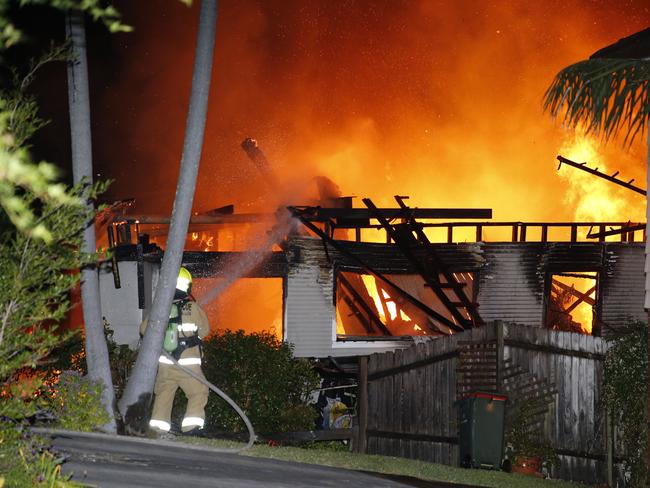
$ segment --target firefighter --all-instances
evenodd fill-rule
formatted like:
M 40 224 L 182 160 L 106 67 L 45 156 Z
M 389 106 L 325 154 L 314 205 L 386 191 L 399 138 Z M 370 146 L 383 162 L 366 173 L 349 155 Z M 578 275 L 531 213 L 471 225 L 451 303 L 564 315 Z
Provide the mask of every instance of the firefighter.
M 202 308 L 190 298 L 192 276 L 186 268 L 181 267 L 178 275 L 174 299 L 172 304 L 168 326 L 165 336 L 164 349 L 182 365 L 200 377 L 204 377 L 201 367 L 202 350 L 201 339 L 209 334 L 210 330 L 208 319 Z M 187 406 L 181 427 L 183 433 L 189 435 L 201 435 L 204 425 L 205 411 L 209 390 L 205 384 L 192 377 L 177 366 L 163 354 L 160 355 L 157 376 L 154 390 L 155 396 L 151 418 L 149 422 L 150 428 L 159 433 L 168 433 L 171 428 L 171 412 L 176 390 L 181 387 L 187 398 Z M 146 317 L 140 326 L 140 334 L 143 335 L 146 328 L 148 319 Z

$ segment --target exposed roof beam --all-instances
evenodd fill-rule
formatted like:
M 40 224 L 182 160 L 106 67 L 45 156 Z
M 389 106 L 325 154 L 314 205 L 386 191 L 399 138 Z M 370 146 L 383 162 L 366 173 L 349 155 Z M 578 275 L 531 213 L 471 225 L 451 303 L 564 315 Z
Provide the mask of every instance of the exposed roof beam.
M 409 208 L 405 209 L 399 208 L 378 208 L 375 210 L 360 208 L 338 208 L 304 207 L 296 206 L 295 208 L 301 212 L 301 217 L 311 221 L 327 221 L 331 219 L 358 220 L 367 220 L 379 215 L 386 219 L 406 218 L 427 219 L 492 219 L 492 209 L 482 208 Z
M 634 178 L 626 182 L 615 177 L 620 172 L 616 171 L 612 176 L 597 170 L 599 168 L 593 169 L 585 165 L 587 163 L 578 163 L 558 155 L 556 160 L 560 161 L 558 168 L 559 169 L 563 163 L 599 177 L 643 195 L 646 195 L 646 191 L 638 187 L 631 184 L 634 180 Z
M 456 324 L 446 317 L 432 309 L 422 302 L 398 286 L 383 274 L 376 271 L 365 263 L 363 260 L 351 253 L 337 241 L 330 237 L 314 224 L 304 217 L 300 208 L 288 207 L 292 214 L 301 220 L 303 224 L 318 236 L 325 242 L 330 244 L 333 248 L 337 250 L 360 265 L 364 269 L 395 289 L 406 299 L 433 319 L 442 323 L 448 327 L 456 331 L 461 332 L 466 329 Z
M 276 221 L 274 214 L 268 213 L 240 213 L 238 214 L 210 215 L 193 215 L 190 219 L 190 224 L 220 224 L 249 223 Z M 159 215 L 135 214 L 137 215 L 117 216 L 112 222 L 138 222 L 141 224 L 170 224 L 170 217 L 165 215 Z

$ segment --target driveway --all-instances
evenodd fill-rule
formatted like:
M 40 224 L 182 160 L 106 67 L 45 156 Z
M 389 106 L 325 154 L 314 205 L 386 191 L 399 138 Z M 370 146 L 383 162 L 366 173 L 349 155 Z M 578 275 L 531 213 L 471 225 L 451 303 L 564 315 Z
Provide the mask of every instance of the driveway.
M 413 478 L 370 473 L 329 467 L 244 456 L 213 448 L 180 444 L 175 442 L 111 435 L 65 431 L 46 431 L 53 440 L 54 447 L 67 456 L 67 460 L 63 466 L 63 472 L 72 473 L 75 481 L 102 488 L 146 487 L 159 488 L 247 487 L 256 488 L 304 487 L 395 488 L 419 487 L 434 488 L 464 488 L 459 485 L 424 481 Z

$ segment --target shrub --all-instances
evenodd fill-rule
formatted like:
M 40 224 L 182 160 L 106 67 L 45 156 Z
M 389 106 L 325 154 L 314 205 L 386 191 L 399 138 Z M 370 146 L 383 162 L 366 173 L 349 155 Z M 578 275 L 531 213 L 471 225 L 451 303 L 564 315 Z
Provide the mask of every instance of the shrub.
M 291 345 L 278 340 L 273 334 L 266 332 L 246 334 L 241 330 L 234 332 L 225 330 L 211 336 L 204 341 L 204 373 L 209 381 L 224 391 L 245 411 L 257 432 L 283 432 L 313 429 L 317 414 L 313 407 L 307 404 L 307 397 L 319 384 L 318 376 L 307 361 L 294 358 Z M 239 432 L 245 430 L 243 423 L 229 405 L 216 395 L 211 394 L 206 409 L 206 429 L 213 432 L 226 431 Z
M 37 436 L 32 435 L 24 424 L 0 417 L 0 486 L 15 487 L 40 487 L 79 488 L 84 486 L 70 480 L 70 475 L 62 475 L 61 466 L 62 459 L 52 450 L 46 447 L 45 441 Z
M 76 331 L 66 342 L 51 351 L 45 364 L 37 369 L 45 374 L 44 375 L 48 382 L 55 383 L 57 378 L 61 371 L 72 370 L 87 374 L 84 331 Z M 128 345 L 115 343 L 114 332 L 104 317 L 104 333 L 106 341 L 113 385 L 116 398 L 120 397 L 126 385 L 129 376 L 138 354 L 137 350 L 130 349 Z
M 625 328 L 616 330 L 610 341 L 611 345 L 605 358 L 605 369 L 604 392 L 609 411 L 613 413 L 613 420 L 621 435 L 625 458 L 624 467 L 625 473 L 631 487 L 645 486 L 646 465 L 647 407 L 647 369 L 648 365 L 647 346 L 648 334 L 647 325 L 642 322 L 634 322 Z
M 60 374 L 57 382 L 53 387 L 51 391 L 50 407 L 56 419 L 57 425 L 64 429 L 83 431 L 90 431 L 104 425 L 109 421 L 107 413 L 101 402 L 101 396 L 103 387 L 100 383 L 92 381 L 88 376 L 83 376 L 79 371 L 65 371 Z

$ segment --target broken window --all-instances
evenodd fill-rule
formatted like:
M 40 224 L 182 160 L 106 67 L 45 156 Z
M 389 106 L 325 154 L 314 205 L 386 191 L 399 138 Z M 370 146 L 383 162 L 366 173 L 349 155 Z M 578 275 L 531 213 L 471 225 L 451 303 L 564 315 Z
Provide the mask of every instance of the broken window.
M 453 333 L 452 329 L 441 323 L 406 297 L 405 293 L 416 299 L 430 309 L 456 323 L 453 316 L 431 289 L 427 287 L 423 278 L 419 275 L 385 275 L 395 286 L 391 285 L 372 275 L 352 272 L 338 272 L 336 288 L 337 339 L 348 340 L 357 338 L 401 336 L 446 335 Z M 468 297 L 474 298 L 474 281 L 472 273 L 454 273 L 456 280 L 462 284 Z M 449 290 L 444 290 L 450 300 L 455 300 Z
M 564 272 L 551 275 L 545 322 L 546 327 L 553 330 L 576 332 L 591 335 L 595 321 L 597 288 L 598 284 L 598 277 L 596 272 L 578 273 Z

